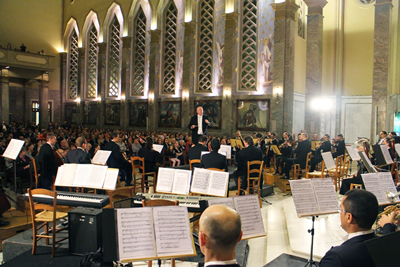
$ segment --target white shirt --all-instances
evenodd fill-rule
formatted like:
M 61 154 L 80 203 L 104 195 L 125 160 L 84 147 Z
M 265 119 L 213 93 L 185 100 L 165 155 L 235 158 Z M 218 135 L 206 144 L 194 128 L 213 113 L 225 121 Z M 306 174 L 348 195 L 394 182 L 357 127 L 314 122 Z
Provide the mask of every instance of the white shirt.
M 228 265 L 237 264 L 237 263 L 236 259 L 232 259 L 234 260 L 222 261 L 211 261 L 204 264 L 204 267 L 206 267 L 210 265 L 219 265 L 223 266 L 224 265 Z
M 197 134 L 199 135 L 203 135 L 204 134 L 202 130 L 202 120 L 203 116 L 197 115 L 198 125 L 198 130 Z
M 348 237 L 348 239 L 355 238 L 353 237 L 364 235 L 369 234 L 373 232 L 372 230 L 368 230 L 366 231 L 361 231 L 349 234 Z

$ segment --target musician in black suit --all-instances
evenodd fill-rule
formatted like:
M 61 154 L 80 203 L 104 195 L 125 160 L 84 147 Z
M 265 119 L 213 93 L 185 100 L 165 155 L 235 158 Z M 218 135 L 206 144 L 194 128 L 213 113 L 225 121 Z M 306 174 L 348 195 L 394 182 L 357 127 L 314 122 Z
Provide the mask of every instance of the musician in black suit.
M 199 221 L 199 243 L 202 254 L 203 252 L 205 266 L 210 267 L 240 267 L 240 265 L 236 263 L 235 254 L 236 246 L 240 241 L 242 236 L 241 225 L 241 220 L 239 214 L 234 210 L 224 205 L 212 205 L 205 210 L 202 214 Z
M 335 158 L 339 156 L 344 155 L 345 151 L 345 142 L 342 134 L 338 134 L 337 137 L 337 138 L 332 145 L 337 150 L 333 153 L 332 154 L 333 158 Z
M 115 142 L 119 142 L 119 137 L 117 132 L 111 132 L 110 136 L 112 140 L 104 145 L 102 149 L 103 150 L 111 151 L 111 153 L 107 161 L 107 166 L 110 168 L 118 168 L 120 172 L 121 177 L 121 181 L 125 181 L 125 186 L 129 186 L 131 185 L 132 177 L 132 168 L 131 163 L 124 158 L 121 151 L 120 150 L 120 146 Z
M 223 169 L 226 171 L 228 171 L 226 156 L 219 154 L 218 151 L 220 148 L 220 141 L 217 139 L 213 139 L 211 142 L 211 146 L 212 150 L 210 153 L 206 154 L 201 157 L 201 162 L 200 167 L 203 168 L 214 168 Z
M 375 196 L 370 192 L 363 190 L 354 189 L 347 192 L 343 198 L 340 205 L 340 214 L 341 226 L 349 235 L 347 240 L 339 246 L 331 248 L 320 261 L 320 267 L 352 267 L 356 266 L 371 267 L 375 266 L 364 242 L 376 237 L 371 228 L 375 221 L 378 214 L 378 202 Z
M 310 170 L 308 171 L 313 172 L 315 169 L 316 165 L 322 161 L 323 159 L 321 153 L 328 152 L 332 151 L 331 150 L 331 146 L 330 137 L 328 134 L 325 134 L 323 138 L 323 140 L 316 148 L 314 157 L 310 159 Z
M 146 140 L 145 146 L 141 148 L 138 152 L 138 156 L 145 159 L 145 172 L 158 172 L 158 167 L 160 166 L 163 159 L 162 155 L 157 151 L 156 152 L 153 148 L 153 140 L 151 137 L 147 137 Z
M 201 159 L 201 152 L 204 151 L 208 151 L 207 146 L 206 148 L 207 136 L 200 136 L 196 145 L 191 147 L 186 155 L 186 161 L 197 159 Z M 200 164 L 195 164 L 192 166 L 196 167 L 200 167 Z
M 91 158 L 90 154 L 86 151 L 85 146 L 86 148 L 86 143 L 84 139 L 82 137 L 78 137 L 75 142 L 77 149 L 71 150 L 67 152 L 64 162 L 67 163 L 87 164 L 91 164 Z
M 274 155 L 274 152 L 271 146 L 274 145 L 278 146 L 279 144 L 279 142 L 277 138 L 275 133 L 271 133 L 270 136 L 271 140 L 265 145 L 268 146 L 269 146 L 268 154 L 265 156 L 265 160 L 264 160 L 266 167 L 270 167 L 270 163 L 271 159 Z
M 203 115 L 203 109 L 200 105 L 197 108 L 197 115 L 191 117 L 188 127 L 188 129 L 192 131 L 192 143 L 197 144 L 199 137 L 203 135 L 207 135 L 207 127 L 211 127 L 211 123 L 209 121 L 207 116 Z
M 253 143 L 253 139 L 251 136 L 247 136 L 244 138 L 244 142 L 245 148 L 239 151 L 236 155 L 235 159 L 237 167 L 237 170 L 234 171 L 233 176 L 237 187 L 238 185 L 238 177 L 241 177 L 241 188 L 243 189 L 247 189 L 247 162 L 257 160 L 261 161 L 262 159 L 262 154 L 261 150 L 254 147 Z
M 307 155 L 311 150 L 311 143 L 308 139 L 308 135 L 305 133 L 301 133 L 299 136 L 299 142 L 296 149 L 295 150 L 296 158 L 288 158 L 285 163 L 285 172 L 284 170 L 285 176 L 280 178 L 282 179 L 289 179 L 289 174 L 290 170 L 294 163 L 295 164 L 300 164 L 300 169 L 304 169 L 306 165 Z
M 41 146 L 39 153 L 40 175 L 38 181 L 38 188 L 42 188 L 46 189 L 51 190 L 53 183 L 55 175 L 56 177 L 57 171 L 58 165 L 57 165 L 54 153 L 55 146 L 57 139 L 54 133 L 48 133 L 46 138 L 47 142 Z

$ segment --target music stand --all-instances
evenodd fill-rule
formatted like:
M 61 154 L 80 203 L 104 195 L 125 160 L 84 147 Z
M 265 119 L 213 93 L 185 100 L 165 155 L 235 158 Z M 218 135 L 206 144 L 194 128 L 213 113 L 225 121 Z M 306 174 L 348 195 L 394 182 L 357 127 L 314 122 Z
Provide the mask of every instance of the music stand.
M 312 225 L 311 229 L 308 229 L 308 231 L 311 235 L 311 243 L 310 254 L 310 258 L 305 266 L 305 267 L 310 266 L 318 266 L 317 261 L 316 263 L 313 259 L 313 246 L 315 230 L 314 226 L 315 218 L 318 217 L 317 215 L 313 215 L 312 218 Z

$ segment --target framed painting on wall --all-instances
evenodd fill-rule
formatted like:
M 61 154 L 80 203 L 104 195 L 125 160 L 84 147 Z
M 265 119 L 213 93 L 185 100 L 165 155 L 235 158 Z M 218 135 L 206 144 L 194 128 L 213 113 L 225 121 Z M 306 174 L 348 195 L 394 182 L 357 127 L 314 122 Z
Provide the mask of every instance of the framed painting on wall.
M 142 102 L 138 102 L 134 103 L 130 103 L 129 106 L 129 126 L 133 126 L 146 127 L 146 119 L 148 115 L 148 103 Z
M 212 129 L 221 129 L 221 105 L 222 101 L 220 100 L 195 100 L 195 110 L 194 114 L 196 114 L 196 107 L 200 105 L 201 106 L 203 107 L 203 114 L 208 117 L 208 118 L 211 124 L 212 122 Z
M 179 101 L 175 101 L 173 102 L 159 102 L 159 118 L 158 127 L 167 127 L 180 128 L 181 126 L 181 102 Z
M 106 103 L 105 106 L 105 124 L 108 125 L 120 125 L 120 103 Z
M 241 130 L 254 131 L 265 131 L 269 125 L 270 115 L 270 100 L 266 99 L 261 100 L 237 100 L 237 118 L 236 125 L 237 129 Z
M 97 119 L 98 115 L 97 110 L 97 103 L 94 103 L 86 102 L 84 106 L 84 123 L 87 124 L 92 125 L 96 125 L 97 123 Z
M 73 103 L 69 104 L 65 104 L 64 108 L 65 108 L 64 120 L 70 123 L 76 123 L 77 121 L 77 107 L 76 103 Z

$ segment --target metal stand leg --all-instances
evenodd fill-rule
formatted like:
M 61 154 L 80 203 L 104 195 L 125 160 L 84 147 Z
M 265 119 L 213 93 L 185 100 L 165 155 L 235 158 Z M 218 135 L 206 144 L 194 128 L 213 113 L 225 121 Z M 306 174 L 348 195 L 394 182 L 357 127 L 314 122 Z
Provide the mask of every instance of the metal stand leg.
M 310 258 L 305 266 L 305 267 L 310 266 L 318 266 L 318 265 L 313 259 L 313 249 L 314 233 L 314 227 L 315 217 L 318 217 L 316 216 L 312 216 L 312 228 L 307 231 L 310 233 L 311 233 L 311 243 Z

